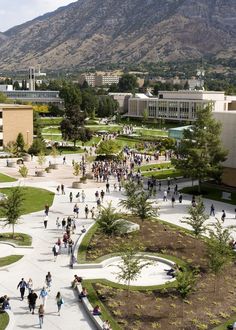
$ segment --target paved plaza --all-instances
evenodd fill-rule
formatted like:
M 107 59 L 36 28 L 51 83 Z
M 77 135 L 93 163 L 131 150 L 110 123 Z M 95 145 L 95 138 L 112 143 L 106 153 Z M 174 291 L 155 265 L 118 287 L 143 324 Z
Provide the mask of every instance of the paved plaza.
M 27 281 L 32 277 L 34 285 L 34 289 L 38 292 L 45 284 L 45 276 L 50 271 L 52 275 L 52 286 L 46 306 L 45 322 L 43 328 L 47 330 L 62 329 L 81 329 L 85 330 L 94 328 L 75 294 L 71 288 L 71 282 L 75 273 L 86 279 L 106 278 L 114 280 L 114 273 L 117 268 L 115 264 L 111 267 L 100 268 L 99 272 L 89 269 L 80 269 L 78 264 L 74 269 L 69 269 L 69 257 L 66 252 L 59 255 L 56 262 L 53 261 L 52 246 L 63 233 L 61 229 L 56 228 L 56 219 L 73 215 L 73 206 L 76 201 L 76 190 L 71 188 L 73 180 L 72 159 L 80 161 L 82 155 L 67 155 L 67 165 L 62 165 L 62 157 L 58 158 L 59 168 L 42 178 L 36 178 L 34 174 L 37 164 L 33 161 L 27 164 L 30 170 L 28 178 L 23 181 L 19 176 L 17 168 L 6 168 L 6 160 L 0 160 L 0 172 L 19 178 L 19 181 L 0 185 L 0 187 L 9 187 L 21 184 L 28 186 L 44 188 L 56 193 L 56 186 L 64 183 L 66 195 L 55 194 L 54 202 L 49 212 L 48 228 L 44 229 L 43 223 L 44 215 L 44 210 L 23 216 L 16 227 L 16 231 L 28 234 L 33 237 L 32 248 L 18 248 L 5 244 L 0 244 L 0 257 L 16 254 L 25 255 L 22 259 L 14 264 L 0 269 L 0 295 L 9 295 L 14 317 L 14 329 L 38 328 L 38 316 L 30 314 L 26 300 L 20 301 L 20 293 L 16 286 L 22 277 Z M 186 208 L 190 203 L 191 196 L 183 196 L 183 204 L 177 203 L 173 209 L 170 201 L 164 202 L 162 192 L 158 192 L 155 200 L 160 208 L 159 214 L 161 219 L 188 228 L 187 224 L 183 224 L 179 221 L 186 215 Z M 88 229 L 93 224 L 94 220 L 85 218 L 84 207 L 87 203 L 90 209 L 96 205 L 95 191 L 105 189 L 105 184 L 90 180 L 83 186 L 86 196 L 85 203 L 79 203 L 80 213 L 77 223 L 76 233 L 72 237 L 75 242 L 81 233 L 82 226 Z M 223 208 L 226 212 L 225 226 L 236 225 L 234 206 L 214 201 L 216 217 L 220 218 Z M 155 282 L 154 278 L 165 274 L 163 268 L 157 270 L 154 265 L 147 270 L 143 271 L 137 283 L 141 285 L 145 283 L 151 285 Z M 104 205 L 111 200 L 113 205 L 119 209 L 118 203 L 123 196 L 122 192 L 112 191 L 104 196 Z M 65 302 L 62 308 L 61 316 L 58 316 L 55 297 L 59 290 Z M 207 212 L 210 212 L 211 200 L 204 200 Z M 69 203 L 69 194 L 72 190 L 73 196 L 73 202 Z M 211 217 L 208 222 L 214 222 L 215 218 Z M 9 228 L 3 228 L 2 231 L 9 231 Z M 157 275 L 160 270 L 161 274 Z

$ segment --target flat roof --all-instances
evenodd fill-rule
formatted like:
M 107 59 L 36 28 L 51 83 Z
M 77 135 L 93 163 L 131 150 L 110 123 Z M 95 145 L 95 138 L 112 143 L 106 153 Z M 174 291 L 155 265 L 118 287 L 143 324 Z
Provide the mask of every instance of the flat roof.
M 5 109 L 32 109 L 32 106 L 30 105 L 24 105 L 14 104 L 10 104 L 0 103 L 0 108 Z
M 171 93 L 178 94 L 182 93 L 191 94 L 205 94 L 203 93 L 208 94 L 225 94 L 225 92 L 221 91 L 215 91 L 199 90 L 192 90 L 194 91 L 188 90 L 183 90 L 175 91 L 171 91 L 161 90 L 163 91 L 159 91 L 159 93 Z

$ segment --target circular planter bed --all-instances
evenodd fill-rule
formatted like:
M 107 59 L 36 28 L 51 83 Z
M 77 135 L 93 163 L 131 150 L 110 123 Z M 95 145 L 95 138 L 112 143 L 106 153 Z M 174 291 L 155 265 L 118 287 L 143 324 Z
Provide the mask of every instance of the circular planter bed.
M 72 188 L 77 189 L 83 188 L 82 187 L 82 183 L 80 182 L 73 182 L 72 184 Z
M 27 154 L 28 155 L 23 155 L 23 157 L 22 157 L 24 162 L 29 162 L 31 160 L 31 156 Z

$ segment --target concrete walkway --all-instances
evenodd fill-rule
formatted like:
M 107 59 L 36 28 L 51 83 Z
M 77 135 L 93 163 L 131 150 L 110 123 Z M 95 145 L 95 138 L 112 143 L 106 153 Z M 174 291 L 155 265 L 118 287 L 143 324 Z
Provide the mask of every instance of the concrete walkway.
M 53 206 L 50 208 L 48 226 L 46 231 L 43 226 L 44 211 L 24 216 L 22 218 L 20 224 L 16 226 L 16 231 L 27 233 L 33 237 L 33 245 L 34 249 L 27 250 L 27 252 L 22 260 L 8 267 L 0 269 L 0 295 L 8 294 L 11 299 L 11 304 L 15 319 L 15 324 L 14 329 L 38 328 L 38 317 L 29 313 L 26 299 L 22 303 L 19 293 L 16 288 L 18 283 L 23 276 L 27 280 L 32 277 L 37 294 L 45 284 L 45 277 L 48 271 L 50 271 L 53 279 L 52 288 L 47 302 L 44 329 L 52 330 L 56 329 L 85 330 L 94 328 L 70 287 L 71 280 L 75 274 L 81 275 L 85 278 L 96 278 L 97 274 L 87 270 L 69 269 L 69 257 L 65 254 L 59 255 L 56 262 L 53 261 L 52 251 L 52 247 L 58 237 L 62 237 L 62 231 L 56 228 L 56 217 L 61 218 L 73 214 L 73 206 L 76 200 L 69 204 L 69 192 L 72 191 L 75 197 L 76 191 L 70 188 L 73 180 L 71 164 L 68 164 L 49 174 L 44 178 L 36 178 L 32 176 L 25 180 L 24 184 L 31 186 L 44 188 L 49 190 L 55 192 L 58 184 L 65 183 L 66 189 L 66 195 L 55 195 Z M 177 202 L 173 209 L 170 201 L 162 202 L 162 192 L 160 192 L 155 199 L 160 207 L 160 218 L 175 224 L 187 227 L 185 224 L 181 224 L 180 220 L 187 214 L 186 208 L 190 203 L 190 197 L 184 196 L 182 205 Z M 226 210 L 226 216 L 225 226 L 236 224 L 234 206 L 217 202 L 213 202 L 215 206 L 216 216 L 221 217 L 222 209 Z M 91 181 L 83 187 L 86 195 L 85 204 L 88 204 L 90 208 L 95 205 L 95 191 L 106 188 L 104 183 L 96 183 Z M 76 232 L 73 238 L 74 242 L 79 235 L 83 225 L 87 228 L 93 223 L 93 219 L 85 219 L 84 214 L 84 204 L 79 203 L 81 209 Z M 122 196 L 120 192 L 113 192 L 105 195 L 104 204 L 110 201 L 119 209 L 118 204 Z M 65 303 L 62 308 L 61 316 L 57 316 L 57 309 L 55 297 L 59 290 L 64 298 Z M 18 177 L 17 169 L 7 169 L 4 162 L 0 160 L 0 172 Z M 12 248 L 0 245 L 0 256 L 8 255 L 13 253 Z M 205 200 L 206 210 L 210 210 L 211 200 Z M 68 160 L 81 157 L 81 155 L 72 155 L 67 157 Z M 0 186 L 12 186 L 19 183 L 10 183 L 8 184 L 1 184 Z M 106 277 L 107 268 L 98 277 Z M 32 162 L 29 166 L 32 172 L 36 164 Z M 148 279 L 148 274 L 144 273 L 142 277 Z M 211 217 L 210 222 L 215 221 L 215 218 Z M 1 231 L 7 231 L 6 227 Z

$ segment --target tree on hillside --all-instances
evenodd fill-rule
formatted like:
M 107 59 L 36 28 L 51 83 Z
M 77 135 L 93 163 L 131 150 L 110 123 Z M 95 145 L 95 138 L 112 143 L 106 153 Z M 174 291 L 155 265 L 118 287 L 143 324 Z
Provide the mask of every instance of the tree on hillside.
M 185 223 L 191 226 L 194 234 L 197 237 L 206 231 L 207 227 L 205 224 L 205 223 L 209 217 L 205 212 L 205 207 L 203 201 L 201 197 L 198 197 L 196 201 L 196 206 L 189 206 L 188 209 L 188 214 L 190 215 L 184 218 L 186 220 L 181 220 L 182 223 Z
M 199 193 L 201 188 L 201 182 L 207 178 L 213 178 L 219 180 L 222 174 L 222 162 L 226 160 L 227 151 L 222 146 L 220 136 L 221 128 L 221 124 L 214 119 L 212 115 L 212 107 L 210 104 L 196 111 L 196 120 L 190 129 L 184 130 L 183 137 L 177 150 L 179 157 L 173 160 L 172 161 L 176 168 L 181 170 L 186 178 L 187 177 L 199 180 Z
M 131 74 L 124 74 L 120 79 L 118 85 L 120 93 L 121 92 L 134 92 L 137 87 L 138 89 L 137 77 L 135 75 Z
M 5 219 L 3 221 L 5 222 L 5 226 L 10 225 L 8 226 L 12 226 L 12 238 L 14 238 L 15 229 L 15 225 L 17 224 L 19 219 L 22 214 L 23 209 L 22 209 L 24 198 L 24 196 L 22 188 L 18 187 L 14 188 L 13 188 L 9 196 L 2 202 L 0 206 L 3 210 L 4 215 Z

